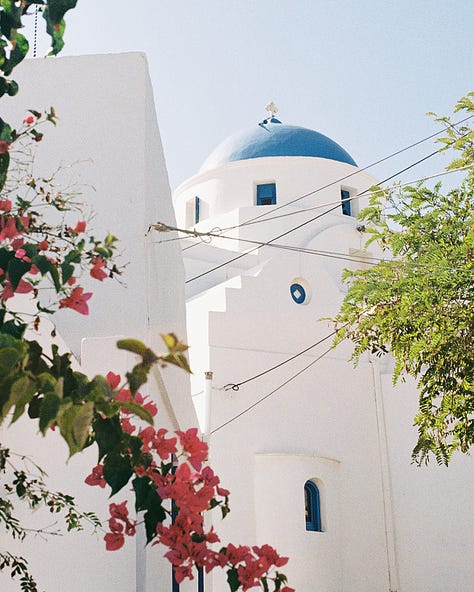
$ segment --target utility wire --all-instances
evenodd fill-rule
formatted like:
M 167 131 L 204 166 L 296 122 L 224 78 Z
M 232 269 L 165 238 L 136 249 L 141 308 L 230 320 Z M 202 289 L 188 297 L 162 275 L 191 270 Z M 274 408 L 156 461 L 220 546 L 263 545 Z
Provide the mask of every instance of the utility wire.
M 224 386 L 223 390 L 228 390 L 239 391 L 241 386 L 248 383 L 269 373 L 274 370 L 279 368 L 309 351 L 335 335 L 342 329 L 348 325 L 348 322 L 345 325 L 327 335 L 308 347 L 280 363 L 264 371 L 245 380 L 238 383 L 229 383 Z
M 160 231 L 179 231 L 197 237 L 216 238 L 226 240 L 235 241 L 258 245 L 258 247 L 268 246 L 274 248 L 311 255 L 315 255 L 329 258 L 357 263 L 368 264 L 386 263 L 394 266 L 405 267 L 410 264 L 417 268 L 424 268 L 432 271 L 434 269 L 445 269 L 449 271 L 460 271 L 472 274 L 465 269 L 451 266 L 430 266 L 414 261 L 401 261 L 366 255 L 362 255 L 359 257 L 346 253 L 342 253 L 334 251 L 328 251 L 275 243 L 270 244 L 260 241 L 222 235 L 210 232 L 200 233 L 194 230 L 189 230 L 181 229 L 160 223 L 150 226 Z
M 280 390 L 282 388 L 302 374 L 325 356 L 330 352 L 332 348 L 329 348 L 301 370 L 292 376 L 272 391 L 239 413 L 210 432 L 212 434 L 213 434 L 225 427 L 251 410 Z
M 261 247 L 270 245 L 281 238 L 332 212 L 340 207 L 340 203 L 339 203 L 312 218 L 265 242 L 260 245 L 248 250 L 229 260 L 195 276 L 185 281 L 186 284 L 191 282 L 230 264 L 257 250 Z M 402 173 L 425 161 L 439 153 L 435 151 L 381 181 L 380 185 L 392 179 Z M 368 188 L 352 197 L 343 201 L 347 202 L 353 201 L 368 192 L 371 188 Z
M 204 241 L 203 238 L 218 238 L 264 245 L 263 241 L 254 241 L 238 237 L 226 236 L 221 233 L 238 228 L 240 226 L 227 227 L 222 229 L 216 228 L 210 231 L 200 232 L 196 230 L 182 229 L 159 222 L 149 227 L 161 232 L 175 231 L 184 235 L 154 242 L 154 244 L 162 244 L 179 240 L 183 240 L 192 237 L 199 238 L 201 242 L 210 244 L 213 241 Z M 253 224 L 270 221 L 283 217 L 287 218 L 290 216 L 308 212 L 328 207 L 336 204 L 340 204 L 342 200 L 339 199 L 331 202 L 327 202 L 313 207 L 299 210 L 249 223 Z M 438 177 L 454 173 L 472 168 L 471 166 L 466 166 L 455 169 L 419 178 L 396 186 L 396 189 L 398 189 Z M 288 248 L 282 245 L 272 245 L 281 248 Z M 190 245 L 194 246 L 200 242 Z M 383 259 L 377 258 L 381 262 Z M 331 254 L 339 254 L 333 252 Z M 188 248 L 187 246 L 183 251 Z

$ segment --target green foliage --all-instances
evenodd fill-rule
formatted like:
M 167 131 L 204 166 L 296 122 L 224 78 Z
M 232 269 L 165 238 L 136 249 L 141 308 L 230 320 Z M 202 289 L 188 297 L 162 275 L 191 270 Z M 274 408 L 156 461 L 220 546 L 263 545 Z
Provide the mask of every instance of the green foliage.
M 355 344 L 353 359 L 357 362 L 364 351 L 380 356 L 389 351 L 395 359 L 394 383 L 406 374 L 416 377 L 419 390 L 419 411 L 414 421 L 418 429 L 418 441 L 413 452 L 413 459 L 419 463 L 428 461 L 430 454 L 434 454 L 438 462 L 447 464 L 455 450 L 467 453 L 474 442 L 474 137 L 474 131 L 467 124 L 457 127 L 446 117 L 436 119 L 446 125 L 446 136 L 440 139 L 444 150 L 450 148 L 462 153 L 452 163 L 449 168 L 467 167 L 468 172 L 460 186 L 444 194 L 439 183 L 432 190 L 420 184 L 400 190 L 374 188 L 369 206 L 359 214 L 370 235 L 368 243 L 375 241 L 394 258 L 389 261 L 383 261 L 365 270 L 344 272 L 344 278 L 350 287 L 336 320 L 339 331 L 336 342 L 349 337 Z M 474 114 L 474 93 L 458 102 L 456 110 Z

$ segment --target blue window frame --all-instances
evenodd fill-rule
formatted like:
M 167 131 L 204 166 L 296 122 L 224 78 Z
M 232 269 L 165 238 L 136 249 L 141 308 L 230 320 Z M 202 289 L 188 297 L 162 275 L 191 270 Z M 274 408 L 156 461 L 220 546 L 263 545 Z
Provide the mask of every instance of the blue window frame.
M 316 484 L 313 481 L 309 480 L 305 483 L 304 489 L 305 509 L 306 530 L 320 532 L 322 531 L 321 518 L 320 493 Z
M 200 199 L 197 195 L 194 199 L 194 223 L 197 224 L 200 220 Z
M 342 211 L 343 215 L 351 216 L 351 209 L 350 192 L 347 190 L 341 189 Z
M 276 205 L 276 183 L 266 183 L 264 184 L 257 184 L 256 189 L 256 206 L 269 205 Z

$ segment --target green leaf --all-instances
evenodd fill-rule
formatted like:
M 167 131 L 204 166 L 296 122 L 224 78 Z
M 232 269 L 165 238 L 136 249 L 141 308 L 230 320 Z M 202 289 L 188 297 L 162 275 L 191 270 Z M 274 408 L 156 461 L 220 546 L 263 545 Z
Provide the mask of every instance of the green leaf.
M 48 393 L 43 399 L 41 406 L 39 420 L 39 429 L 44 436 L 47 430 L 55 421 L 60 408 L 61 400 L 58 396 L 52 393 Z
M 124 487 L 128 482 L 133 474 L 133 470 L 130 461 L 130 457 L 114 453 L 106 455 L 104 462 L 103 475 L 105 480 L 111 488 L 111 495 L 113 495 Z
M 35 392 L 34 384 L 29 377 L 23 374 L 23 375 L 12 376 L 5 380 L 1 384 L 1 392 L 0 403 L 1 407 L 0 412 L 0 423 L 2 422 L 13 406 L 18 406 L 18 409 L 14 415 L 13 423 L 23 412 L 25 406 L 33 396 Z
M 146 345 L 142 342 L 135 339 L 130 338 L 128 339 L 122 339 L 117 342 L 117 348 L 132 352 L 139 355 L 143 357 L 146 353 L 148 349 Z
M 153 508 L 161 506 L 162 500 L 157 492 L 155 487 L 151 485 L 148 477 L 136 477 L 132 483 L 135 493 L 135 509 L 137 512 L 147 510 L 152 510 Z
M 51 22 L 56 24 L 61 22 L 64 16 L 67 11 L 76 7 L 77 0 L 48 0 L 48 6 L 49 18 Z
M 158 524 L 163 522 L 167 517 L 167 515 L 161 504 L 159 505 L 154 505 L 147 510 L 144 516 L 146 534 L 147 544 L 153 540 L 156 536 L 156 529 Z
M 0 377 L 6 376 L 16 369 L 22 361 L 23 357 L 21 353 L 17 348 L 13 347 L 0 347 Z
M 57 421 L 59 425 L 61 434 L 66 441 L 69 447 L 70 456 L 80 451 L 85 447 L 89 434 L 90 434 L 94 411 L 94 402 L 88 402 L 82 405 L 71 405 L 59 413 Z
M 0 97 L 7 93 L 8 87 L 8 82 L 4 77 L 0 77 Z
M 93 423 L 93 427 L 96 441 L 99 449 L 99 461 L 106 455 L 110 453 L 120 444 L 123 433 L 118 416 L 108 419 L 104 419 L 98 416 L 97 415 Z
M 12 399 L 15 405 L 15 410 L 11 422 L 12 424 L 23 415 L 26 404 L 29 404 L 36 392 L 36 385 L 28 376 L 24 376 L 12 385 L 11 394 Z
M 22 35 L 16 32 L 16 37 L 12 41 L 14 47 L 10 54 L 10 58 L 6 60 L 3 66 L 3 71 L 6 76 L 10 75 L 14 68 L 24 59 L 28 52 L 29 46 L 27 39 Z
M 8 266 L 8 272 L 10 281 L 12 285 L 13 290 L 15 291 L 24 275 L 31 269 L 31 263 L 21 260 L 17 258 L 12 258 Z
M 227 581 L 229 585 L 230 589 L 231 592 L 236 592 L 239 588 L 241 584 L 238 578 L 238 573 L 236 568 L 231 568 L 226 572 L 227 574 Z
M 9 96 L 14 96 L 18 93 L 19 87 L 19 85 L 14 80 L 10 80 L 8 83 L 8 85 L 7 92 Z
M 9 170 L 10 157 L 9 152 L 2 152 L 4 153 L 0 153 L 0 190 L 2 190 L 5 184 L 7 176 L 8 168 Z
M 151 425 L 153 425 L 153 418 L 149 412 L 136 402 L 130 401 L 126 401 L 124 402 L 120 402 L 120 406 L 126 409 L 134 414 Z
M 133 368 L 131 372 L 127 372 L 126 376 L 129 383 L 131 394 L 135 395 L 138 390 L 141 386 L 147 382 L 148 374 L 148 368 L 142 364 L 138 364 Z

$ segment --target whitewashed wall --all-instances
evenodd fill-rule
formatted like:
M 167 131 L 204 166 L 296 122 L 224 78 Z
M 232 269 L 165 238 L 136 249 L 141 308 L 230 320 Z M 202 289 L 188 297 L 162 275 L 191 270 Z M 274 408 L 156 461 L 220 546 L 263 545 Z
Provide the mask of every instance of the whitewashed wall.
M 474 502 L 472 494 L 472 457 L 456 457 L 447 469 L 434 464 L 419 468 L 411 465 L 411 452 L 417 437 L 412 425 L 418 395 L 412 380 L 392 388 L 389 359 L 381 362 L 364 357 L 356 371 L 348 361 L 352 349 L 346 343 L 315 361 L 330 345 L 328 341 L 278 369 L 242 386 L 238 392 L 225 389 L 225 385 L 241 382 L 280 363 L 329 334 L 333 326 L 323 318 L 335 315 L 345 292 L 340 278 L 341 270 L 367 264 L 266 247 L 189 284 L 188 319 L 191 362 L 195 371 L 192 389 L 197 402 L 203 389 L 203 371 L 213 372 L 211 460 L 231 494 L 231 515 L 216 526 L 223 540 L 244 544 L 272 544 L 292 559 L 285 569 L 298 592 L 330 591 L 335 592 L 446 592 L 464 592 L 472 587 L 474 539 Z M 185 223 L 185 202 L 197 195 L 208 202 L 208 217 L 196 226 L 197 230 L 231 227 L 272 209 L 310 190 L 341 178 L 355 167 L 320 159 L 274 157 L 234 162 L 200 174 L 183 183 L 175 194 L 178 224 Z M 368 260 L 381 252 L 364 253 L 365 234 L 357 229 L 358 222 L 338 209 L 278 242 Z M 232 236 L 266 241 L 319 212 L 292 214 L 296 210 L 337 202 L 341 185 L 360 191 L 376 182 L 364 172 L 276 213 L 289 215 L 266 223 L 232 230 Z M 189 278 L 226 261 L 253 245 L 216 239 L 210 245 L 200 244 L 184 253 Z M 303 487 L 306 479 L 320 480 L 324 533 L 305 531 Z M 255 182 L 277 183 L 277 205 L 253 207 Z M 312 299 L 305 305 L 296 305 L 290 297 L 289 286 L 297 277 L 305 280 Z M 213 590 L 224 589 L 223 579 L 216 576 Z M 314 361 L 314 365 L 285 385 L 286 381 Z
M 61 311 L 56 318 L 58 330 L 65 344 L 82 362 L 81 370 L 92 373 L 123 372 L 134 363 L 133 358 L 115 349 L 117 337 L 136 337 L 145 341 L 158 351 L 162 351 L 160 333 L 172 331 L 186 339 L 183 284 L 183 269 L 179 245 L 173 242 L 158 247 L 154 234 L 146 234 L 148 226 L 160 219 L 174 225 L 174 215 L 146 60 L 142 53 L 76 57 L 26 61 L 14 74 L 20 85 L 19 96 L 2 100 L 2 119 L 20 124 L 28 107 L 40 110 L 54 106 L 60 119 L 57 127 L 45 129 L 44 139 L 38 146 L 36 168 L 37 174 L 50 175 L 60 164 L 71 165 L 75 181 L 83 187 L 84 201 L 96 215 L 91 222 L 96 237 L 111 232 L 119 237 L 124 271 L 122 282 L 106 281 L 102 284 L 89 277 L 82 283 L 95 294 L 90 301 L 90 315 L 85 317 L 68 310 Z M 62 589 L 77 592 L 87 590 L 148 592 L 171 587 L 170 567 L 159 560 L 157 547 L 145 554 L 142 540 L 130 539 L 123 551 L 106 553 L 101 533 L 96 538 L 82 532 L 46 541 L 32 537 L 15 549 L 31 559 L 31 569 L 41 588 L 50 592 Z M 56 433 L 49 433 L 44 440 L 37 434 L 31 421 L 24 421 L 2 432 L 2 439 L 18 452 L 32 454 L 51 476 L 51 486 L 77 495 L 79 506 L 85 510 L 96 510 L 106 518 L 108 502 L 103 491 L 83 485 L 83 481 L 97 461 L 97 451 L 92 449 L 66 463 L 68 450 Z M 188 378 L 182 371 L 167 369 L 161 374 L 156 372 L 143 392 L 151 395 L 159 407 L 158 422 L 169 428 L 187 428 L 197 423 L 190 396 Z M 5 575 L 0 575 L 0 590 L 12 592 L 19 587 Z M 36 516 L 31 522 L 44 527 L 53 521 L 49 514 Z

